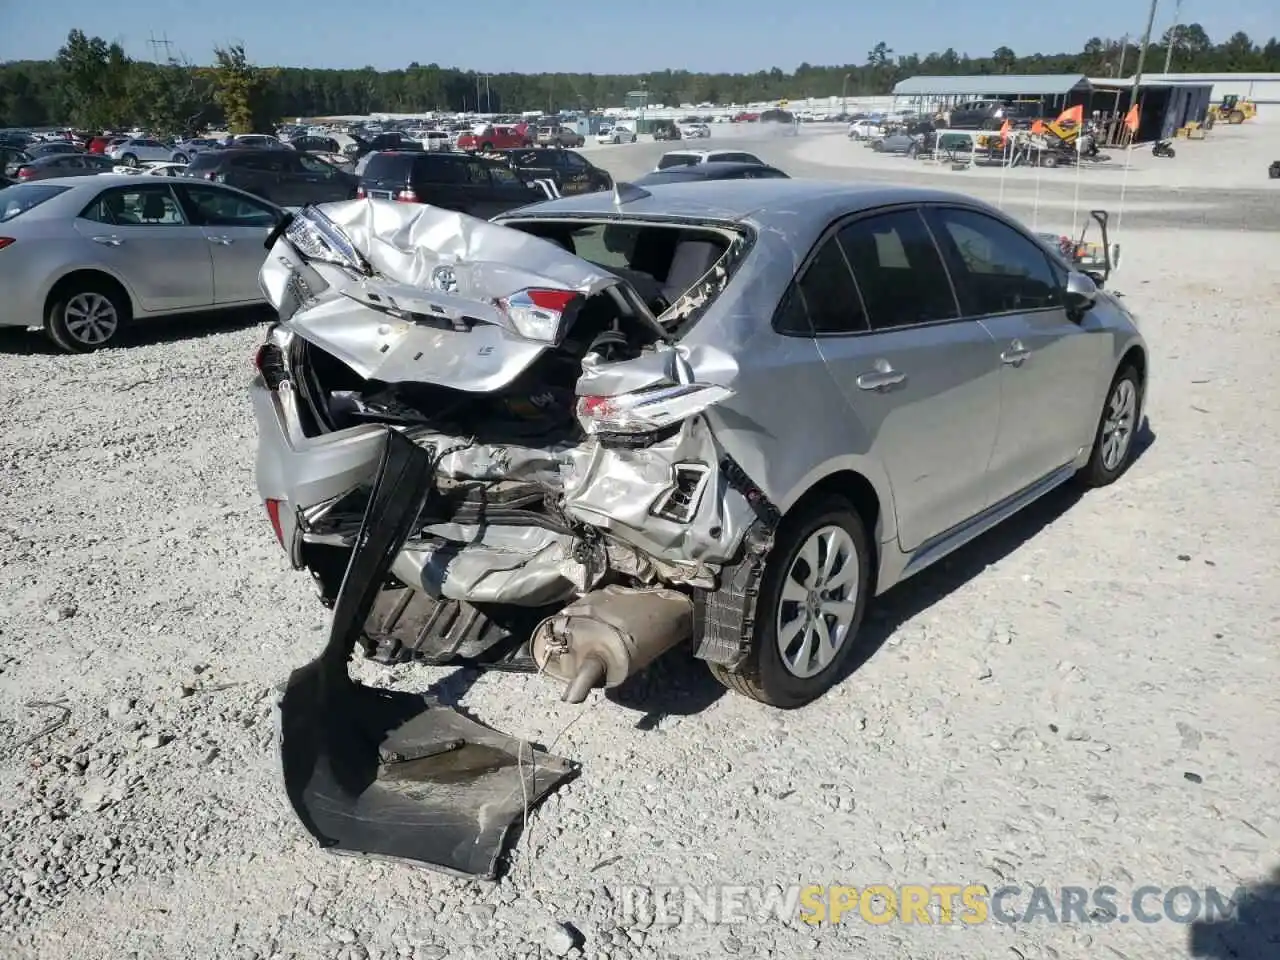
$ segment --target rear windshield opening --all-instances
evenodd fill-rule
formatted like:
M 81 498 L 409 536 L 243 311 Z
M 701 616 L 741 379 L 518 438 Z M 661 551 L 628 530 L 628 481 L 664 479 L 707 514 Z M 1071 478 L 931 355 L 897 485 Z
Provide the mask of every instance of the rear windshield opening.
M 0 223 L 9 221 L 69 189 L 68 187 L 42 184 L 17 184 L 0 190 Z
M 633 222 L 588 223 L 538 220 L 522 222 L 504 221 L 504 225 L 538 236 L 626 280 L 667 330 L 678 337 L 684 334 L 729 282 L 750 241 L 743 228 L 659 225 Z
M 219 165 L 221 158 L 220 152 L 215 151 L 213 152 L 202 152 L 191 158 L 190 162 L 187 167 L 188 170 L 195 170 L 210 169 Z
M 411 168 L 416 158 L 419 165 L 419 173 L 424 176 L 435 169 L 435 164 L 426 157 L 417 158 L 391 153 L 375 153 L 369 160 L 363 172 L 363 177 L 370 180 L 394 180 L 398 182 L 407 182 Z

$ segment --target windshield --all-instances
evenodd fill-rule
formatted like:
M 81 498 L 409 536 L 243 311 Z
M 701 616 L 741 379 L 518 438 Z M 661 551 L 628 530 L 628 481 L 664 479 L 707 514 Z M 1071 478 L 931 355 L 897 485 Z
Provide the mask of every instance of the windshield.
M 8 222 L 50 199 L 66 191 L 69 187 L 40 184 L 20 184 L 0 189 L 0 223 Z

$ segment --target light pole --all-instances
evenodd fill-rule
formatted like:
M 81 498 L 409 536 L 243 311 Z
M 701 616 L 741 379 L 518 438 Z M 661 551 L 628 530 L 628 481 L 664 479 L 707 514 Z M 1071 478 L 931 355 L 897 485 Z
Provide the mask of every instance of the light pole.
M 1131 107 L 1139 104 L 1140 85 L 1152 28 L 1154 23 L 1159 0 L 1151 0 L 1147 23 L 1140 46 L 1138 62 L 1132 88 Z M 1142 107 L 1138 106 L 1139 115 Z
M 1166 75 L 1170 73 L 1172 55 L 1177 42 L 1177 34 L 1179 23 L 1182 4 L 1182 0 L 1176 0 L 1174 18 L 1170 31 L 1164 67 L 1164 72 Z
M 1123 77 L 1124 64 L 1127 52 L 1127 48 L 1129 37 L 1126 33 L 1122 38 L 1121 43 L 1121 47 L 1119 63 L 1116 69 L 1116 75 L 1119 79 Z
M 841 111 L 843 115 L 847 117 L 848 113 L 847 108 L 847 84 L 851 76 L 851 73 L 845 73 L 842 82 L 841 105 Z

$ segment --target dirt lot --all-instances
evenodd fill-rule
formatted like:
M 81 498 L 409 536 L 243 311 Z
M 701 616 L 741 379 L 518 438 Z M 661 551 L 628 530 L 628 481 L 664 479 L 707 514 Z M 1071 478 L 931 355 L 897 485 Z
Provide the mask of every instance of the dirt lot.
M 1212 216 L 1135 212 L 1116 284 L 1138 311 L 1153 352 L 1149 445 L 1120 484 L 1079 500 L 1059 494 L 878 602 L 867 632 L 868 661 L 822 702 L 785 716 L 720 690 L 697 664 L 673 654 L 618 694 L 567 707 L 552 684 L 532 677 L 363 668 L 364 675 L 408 689 L 432 685 L 500 729 L 546 743 L 584 765 L 584 775 L 534 814 L 503 882 L 483 886 L 394 865 L 332 857 L 313 848 L 285 803 L 274 748 L 272 687 L 321 648 L 327 617 L 276 547 L 252 484 L 254 429 L 245 390 L 261 316 L 138 328 L 126 346 L 83 358 L 55 356 L 33 335 L 0 336 L 0 948 L 0 956 L 46 960 L 146 958 L 647 958 L 678 956 L 937 958 L 1005 956 L 1041 960 L 1096 956 L 1159 960 L 1189 955 L 1263 960 L 1269 950 L 1236 925 L 1061 923 L 809 927 L 797 920 L 665 926 L 626 914 L 623 891 L 632 884 L 944 884 L 1116 886 L 1122 899 L 1140 885 L 1234 888 L 1262 881 L 1280 862 L 1280 661 L 1276 660 L 1280 387 L 1276 303 L 1280 301 L 1280 206 L 1258 215 L 1252 194 L 1213 190 L 1194 197 Z M 761 153 L 793 170 L 841 176 L 816 140 L 762 145 Z M 651 166 L 655 148 L 643 144 L 618 165 Z M 1225 217 L 1259 227 L 1248 232 L 1211 229 Z

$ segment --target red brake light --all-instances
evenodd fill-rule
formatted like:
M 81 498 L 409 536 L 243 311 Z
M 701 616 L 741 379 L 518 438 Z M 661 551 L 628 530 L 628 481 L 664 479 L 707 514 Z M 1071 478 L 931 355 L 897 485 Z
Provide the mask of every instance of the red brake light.
M 363 186 L 358 186 L 356 192 L 356 198 L 361 199 L 366 198 L 366 192 Z
M 562 313 L 579 294 L 574 291 L 547 289 L 530 289 L 525 292 L 533 304 L 540 308 Z
M 419 199 L 415 191 L 411 188 L 407 188 L 399 191 L 396 195 L 396 200 L 403 202 L 419 202 Z
M 19 168 L 17 172 L 17 178 L 22 180 L 29 179 L 33 176 L 35 172 L 33 168 L 25 166 Z
M 15 238 L 7 237 L 0 237 L 0 251 L 16 242 Z
M 274 499 L 267 499 L 265 502 L 265 507 L 274 533 L 279 543 L 284 547 L 284 537 L 280 517 L 280 513 L 281 501 Z

